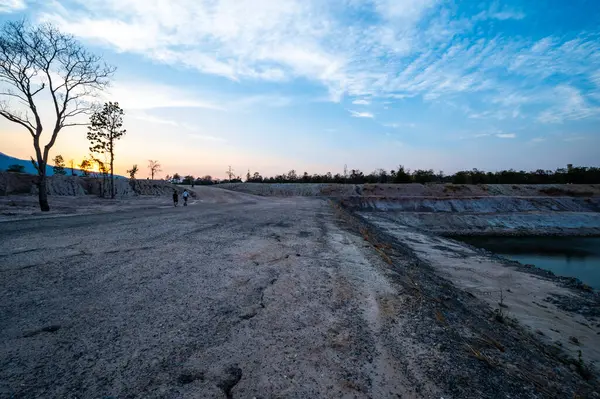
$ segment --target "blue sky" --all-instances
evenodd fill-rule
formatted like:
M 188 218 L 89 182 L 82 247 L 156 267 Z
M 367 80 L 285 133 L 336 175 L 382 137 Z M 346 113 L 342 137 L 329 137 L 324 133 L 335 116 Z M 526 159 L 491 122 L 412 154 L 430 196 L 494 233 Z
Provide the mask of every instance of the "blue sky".
M 467 168 L 494 170 L 504 168 L 529 169 L 562 167 L 567 163 L 599 166 L 600 155 L 600 5 L 594 0 L 499 1 L 431 0 L 0 0 L 0 21 L 25 17 L 34 22 L 49 22 L 74 35 L 118 69 L 107 99 L 120 102 L 125 108 L 128 134 L 121 144 L 116 168 L 124 170 L 134 163 L 145 165 L 148 159 L 160 159 L 165 173 L 223 176 L 229 164 L 242 176 L 249 169 L 268 175 L 294 169 L 300 172 L 341 172 L 345 164 L 368 173 L 377 168 L 393 169 L 400 163 L 409 168 L 429 168 L 451 172 Z M 27 158 L 31 151 L 28 135 L 2 120 L 2 152 Z M 79 160 L 86 152 L 85 129 L 74 128 L 61 134 L 54 153 Z

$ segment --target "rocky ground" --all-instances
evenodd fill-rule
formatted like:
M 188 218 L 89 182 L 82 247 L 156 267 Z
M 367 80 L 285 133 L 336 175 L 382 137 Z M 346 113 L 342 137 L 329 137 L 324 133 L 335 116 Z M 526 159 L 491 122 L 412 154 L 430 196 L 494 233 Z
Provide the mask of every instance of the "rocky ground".
M 441 273 L 438 265 L 400 238 L 327 200 L 307 198 L 265 198 L 204 187 L 197 190 L 196 202 L 185 208 L 168 206 L 65 218 L 20 220 L 0 223 L 0 317 L 0 396 L 21 398 L 40 397 L 239 398 L 301 397 L 534 398 L 599 397 L 596 373 L 586 357 L 578 359 L 511 318 L 499 316 L 496 308 Z

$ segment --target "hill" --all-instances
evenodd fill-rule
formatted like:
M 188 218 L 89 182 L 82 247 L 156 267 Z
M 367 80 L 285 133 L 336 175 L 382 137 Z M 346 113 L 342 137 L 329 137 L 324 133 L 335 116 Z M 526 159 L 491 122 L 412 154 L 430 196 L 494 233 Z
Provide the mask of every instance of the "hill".
M 34 167 L 30 160 L 24 160 L 10 156 L 0 152 L 0 171 L 6 171 L 10 165 L 21 165 L 25 167 L 25 173 L 32 174 L 37 174 L 37 170 Z M 48 176 L 53 175 L 53 170 L 52 166 L 46 166 L 46 172 Z
M 35 175 L 37 175 L 37 171 L 32 164 L 31 160 L 25 160 L 13 157 L 0 152 L 0 172 L 7 171 L 8 167 L 15 164 L 24 166 L 25 170 L 25 173 Z M 46 176 L 53 176 L 54 174 L 52 165 L 46 165 Z M 83 172 L 79 169 L 74 169 L 75 176 L 83 176 Z M 115 175 L 116 180 L 117 179 L 125 178 L 126 177 L 119 175 Z M 70 175 L 70 168 L 64 167 L 68 175 Z

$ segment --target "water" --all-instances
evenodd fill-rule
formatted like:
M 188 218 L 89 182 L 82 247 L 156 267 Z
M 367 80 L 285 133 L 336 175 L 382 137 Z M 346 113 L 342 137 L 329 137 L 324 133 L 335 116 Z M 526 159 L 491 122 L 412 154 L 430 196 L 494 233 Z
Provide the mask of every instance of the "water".
M 557 275 L 575 277 L 596 289 L 600 289 L 600 238 L 595 237 L 470 237 L 458 237 L 456 238 L 474 246 L 486 249 L 495 253 L 520 262 L 524 264 L 532 264 L 538 267 L 551 271 Z

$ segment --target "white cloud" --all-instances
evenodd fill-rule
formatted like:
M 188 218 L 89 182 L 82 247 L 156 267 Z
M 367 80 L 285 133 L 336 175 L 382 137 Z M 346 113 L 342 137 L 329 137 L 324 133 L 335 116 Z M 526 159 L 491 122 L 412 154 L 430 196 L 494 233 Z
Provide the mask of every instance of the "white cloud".
M 236 100 L 232 101 L 229 108 L 243 108 L 255 106 L 282 107 L 289 106 L 292 102 L 292 98 L 286 96 L 272 95 L 255 95 L 246 97 Z
M 348 110 L 350 113 L 352 117 L 359 118 L 374 118 L 374 116 L 372 113 L 368 112 L 360 112 L 352 110 Z
M 399 19 L 404 20 L 417 20 L 426 12 L 434 7 L 439 1 L 435 0 L 372 0 L 378 13 L 384 18 L 395 20 Z
M 352 104 L 359 105 L 369 105 L 370 103 L 370 101 L 363 99 L 357 99 L 352 102 Z
M 416 127 L 416 124 L 414 123 L 385 123 L 381 126 L 392 128 L 408 127 L 412 128 Z
M 538 143 L 545 142 L 547 139 L 543 137 L 538 137 L 531 139 L 530 142 L 534 143 Z
M 214 110 L 224 110 L 223 106 L 210 101 L 200 99 L 199 95 L 177 87 L 155 83 L 128 81 L 126 82 L 117 82 L 104 95 L 107 100 L 118 101 L 123 108 L 130 109 L 174 108 L 176 107 L 197 108 L 202 108 Z
M 144 121 L 149 122 L 155 124 L 161 124 L 174 126 L 179 127 L 181 124 L 175 121 L 158 117 L 148 114 L 144 112 L 136 112 L 128 114 L 128 117 L 135 119 Z
M 498 103 L 497 112 L 480 116 L 500 119 L 521 116 L 520 105 L 505 102 L 522 100 L 524 88 L 514 85 L 515 79 L 527 79 L 528 93 L 548 83 L 544 80 L 554 75 L 590 77 L 600 66 L 600 40 L 592 34 L 583 34 L 575 38 L 549 37 L 535 42 L 521 38 L 500 35 L 488 40 L 472 34 L 497 20 L 521 20 L 526 16 L 521 10 L 505 7 L 498 1 L 476 15 L 457 17 L 454 2 L 442 0 L 345 0 L 337 3 L 315 0 L 280 0 L 276 1 L 236 0 L 71 0 L 78 4 L 78 9 L 44 8 L 38 18 L 56 23 L 63 29 L 85 39 L 111 47 L 119 51 L 136 53 L 157 61 L 190 68 L 236 81 L 258 81 L 281 82 L 301 78 L 320 83 L 328 90 L 328 100 L 338 102 L 347 95 L 359 98 L 402 98 L 421 97 L 428 102 L 461 94 L 514 92 L 514 98 Z M 352 18 L 358 11 L 373 15 L 373 19 Z M 355 104 L 365 105 L 364 100 L 358 99 Z M 532 96 L 526 100 L 537 101 L 538 97 Z
M 216 142 L 226 142 L 227 140 L 223 138 L 209 135 L 194 133 L 187 135 L 190 137 L 199 140 L 203 141 Z
M 496 134 L 496 137 L 505 139 L 509 139 L 516 138 L 516 134 L 512 133 L 498 133 L 500 134 Z
M 578 89 L 566 85 L 562 85 L 555 88 L 552 94 L 552 101 L 556 104 L 544 111 L 539 115 L 538 120 L 544 123 L 562 123 L 568 120 L 578 120 L 600 115 L 600 107 L 596 106 L 590 104 Z
M 26 8 L 26 5 L 25 0 L 0 0 L 0 13 L 10 13 L 22 10 Z
M 520 20 L 525 18 L 525 13 L 519 10 L 511 8 L 507 6 L 502 7 L 498 1 L 495 1 L 487 10 L 480 13 L 474 18 L 483 20 L 488 19 L 494 19 L 502 21 L 507 20 Z

